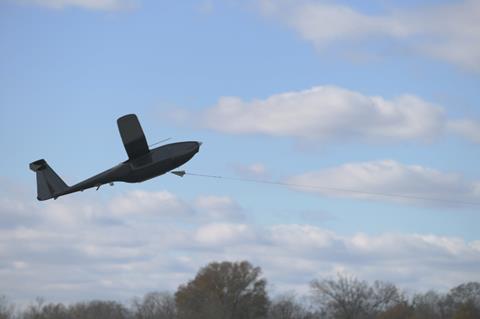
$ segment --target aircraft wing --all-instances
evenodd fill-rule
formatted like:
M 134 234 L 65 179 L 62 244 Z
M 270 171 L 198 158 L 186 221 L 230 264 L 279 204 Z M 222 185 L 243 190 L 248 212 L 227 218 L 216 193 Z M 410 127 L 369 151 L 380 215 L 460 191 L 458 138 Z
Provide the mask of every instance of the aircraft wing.
M 141 126 L 136 115 L 134 114 L 129 114 L 118 118 L 117 123 L 120 134 L 126 151 L 128 155 L 129 159 L 137 158 L 148 153 L 149 151 L 148 145 L 143 131 Z

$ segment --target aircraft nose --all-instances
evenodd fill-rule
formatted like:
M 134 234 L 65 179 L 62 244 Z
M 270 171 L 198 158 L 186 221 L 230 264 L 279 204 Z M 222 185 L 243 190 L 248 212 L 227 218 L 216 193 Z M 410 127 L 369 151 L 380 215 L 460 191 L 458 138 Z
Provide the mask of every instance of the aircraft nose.
M 198 152 L 200 148 L 200 147 L 202 144 L 202 142 L 197 141 L 193 141 L 195 142 L 191 142 L 193 143 L 189 145 L 191 145 L 191 150 L 195 152 Z

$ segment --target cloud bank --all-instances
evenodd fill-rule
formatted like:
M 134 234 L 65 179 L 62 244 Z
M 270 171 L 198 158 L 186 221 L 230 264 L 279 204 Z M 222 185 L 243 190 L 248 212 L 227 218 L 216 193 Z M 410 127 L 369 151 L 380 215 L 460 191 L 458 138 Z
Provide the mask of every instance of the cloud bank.
M 137 2 L 134 0 L 13 0 L 22 4 L 32 4 L 46 7 L 54 9 L 63 9 L 69 7 L 73 7 L 80 8 L 88 10 L 101 11 L 113 11 L 126 10 L 131 9 L 135 7 Z
M 221 132 L 235 134 L 261 134 L 279 137 L 291 137 L 302 139 L 319 141 L 346 140 L 385 142 L 416 141 L 433 141 L 447 132 L 458 134 L 475 142 L 479 140 L 480 123 L 467 120 L 449 120 L 441 107 L 409 93 L 389 100 L 379 96 L 367 96 L 357 92 L 334 86 L 317 86 L 307 90 L 287 92 L 273 95 L 264 99 L 245 101 L 238 97 L 221 97 L 216 105 L 194 114 L 181 110 L 183 120 L 187 119 L 204 127 Z
M 350 6 L 331 2 L 303 0 L 298 1 L 284 0 L 261 0 L 258 7 L 263 14 L 274 18 L 289 26 L 307 41 L 312 42 L 319 51 L 338 43 L 349 43 L 354 47 L 371 44 L 380 39 L 387 39 L 408 50 L 433 57 L 475 72 L 480 72 L 480 7 L 480 3 L 475 0 L 458 1 L 450 4 L 441 4 L 405 9 L 391 9 L 379 14 L 370 14 L 361 12 Z
M 441 172 L 433 169 L 417 165 L 407 165 L 391 160 L 357 163 L 351 163 L 340 166 L 302 174 L 290 178 L 286 181 L 292 184 L 313 186 L 309 188 L 296 187 L 297 190 L 312 192 L 324 196 L 333 196 L 363 199 L 385 200 L 399 202 L 431 204 L 439 206 L 448 206 L 450 201 L 462 201 L 480 204 L 480 181 L 470 181 L 457 174 Z M 396 194 L 399 196 L 384 196 L 380 194 Z M 340 189 L 353 190 L 352 192 L 338 190 Z M 437 199 L 429 202 L 428 198 Z
M 444 289 L 471 280 L 478 280 L 478 266 L 480 262 L 480 241 L 464 241 L 460 238 L 427 234 L 406 234 L 388 233 L 369 235 L 361 233 L 343 235 L 327 229 L 310 225 L 290 224 L 256 225 L 234 218 L 239 206 L 232 198 L 209 195 L 186 201 L 169 192 L 147 192 L 135 191 L 124 194 L 122 201 L 117 198 L 101 201 L 73 196 L 43 205 L 5 190 L 1 193 L 0 214 L 2 229 L 0 233 L 0 281 L 9 298 L 18 302 L 32 301 L 38 295 L 53 301 L 65 301 L 89 298 L 106 298 L 124 301 L 152 290 L 174 290 L 193 276 L 200 267 L 214 260 L 248 260 L 262 267 L 274 293 L 295 289 L 298 293 L 307 293 L 309 281 L 315 278 L 334 275 L 338 272 L 347 272 L 366 280 L 390 280 L 405 288 L 424 290 L 429 288 Z M 138 209 L 139 197 L 149 204 Z
M 453 132 L 470 140 L 475 143 L 480 143 L 480 121 L 477 121 L 466 119 L 462 120 L 458 120 L 448 122 L 448 128 Z

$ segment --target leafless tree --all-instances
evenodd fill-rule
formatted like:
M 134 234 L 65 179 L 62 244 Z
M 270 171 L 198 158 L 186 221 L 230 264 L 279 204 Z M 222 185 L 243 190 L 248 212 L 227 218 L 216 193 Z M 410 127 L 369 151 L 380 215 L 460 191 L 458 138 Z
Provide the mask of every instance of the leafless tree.
M 21 317 L 24 319 L 38 319 L 42 318 L 42 314 L 41 314 L 43 306 L 44 306 L 44 299 L 39 297 L 37 297 L 35 301 L 35 303 L 30 304 L 23 313 Z
M 452 318 L 452 313 L 454 312 L 453 305 L 449 299 L 443 294 L 433 291 L 429 291 L 422 294 L 415 294 L 412 300 L 412 306 L 414 310 L 412 318 L 415 319 L 448 319 Z
M 447 303 L 448 303 L 450 312 L 454 319 L 475 319 L 480 318 L 480 283 L 476 282 L 469 282 L 460 285 L 451 289 L 445 298 Z
M 167 292 L 152 292 L 147 294 L 146 294 L 142 300 L 135 300 L 133 304 L 135 316 L 136 319 L 172 319 L 176 318 L 176 309 L 175 300 L 173 295 Z
M 69 307 L 69 319 L 94 319 L 98 318 L 107 319 L 128 319 L 132 317 L 128 309 L 123 305 L 117 302 L 113 301 L 100 301 L 96 300 L 84 303 L 77 303 Z
M 311 282 L 311 288 L 313 296 L 323 310 L 332 318 L 345 319 L 361 319 L 374 318 L 381 312 L 402 301 L 402 296 L 395 285 L 378 281 L 371 285 L 364 281 L 360 281 L 355 278 L 346 276 L 338 275 L 338 279 L 331 279 L 315 280 Z
M 405 301 L 394 305 L 391 307 L 378 314 L 379 315 L 375 318 L 378 319 L 413 319 L 413 309 L 407 301 Z
M 321 319 L 320 314 L 308 309 L 307 305 L 303 304 L 296 299 L 294 295 L 290 294 L 286 294 L 276 298 L 270 305 L 268 317 L 270 319 Z
M 9 319 L 13 318 L 14 308 L 14 306 L 8 302 L 7 298 L 4 296 L 0 296 L 0 319 Z
M 69 312 L 67 307 L 60 303 L 57 304 L 51 303 L 43 305 L 39 307 L 32 307 L 24 313 L 23 319 L 70 319 Z
M 470 302 L 477 307 L 480 308 L 480 283 L 476 282 L 469 282 L 460 285 L 451 289 L 448 295 L 448 298 L 451 298 L 454 303 L 459 304 L 466 303 Z

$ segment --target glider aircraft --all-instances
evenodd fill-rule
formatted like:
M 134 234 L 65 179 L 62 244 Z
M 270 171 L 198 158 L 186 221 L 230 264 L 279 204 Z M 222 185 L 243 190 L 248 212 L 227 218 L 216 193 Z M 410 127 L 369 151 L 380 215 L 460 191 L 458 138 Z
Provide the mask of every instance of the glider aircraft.
M 153 149 L 149 149 L 144 133 L 136 115 L 134 114 L 129 114 L 118 118 L 117 123 L 124 147 L 128 155 L 129 159 L 109 169 L 72 186 L 68 186 L 54 171 L 43 158 L 29 164 L 30 169 L 36 173 L 37 189 L 37 199 L 41 201 L 51 199 L 56 199 L 61 196 L 94 187 L 98 189 L 101 185 L 108 184 L 112 185 L 117 181 L 132 183 L 142 182 L 166 173 L 182 165 L 191 159 L 199 150 L 201 142 L 193 141 L 180 142 L 163 145 Z

